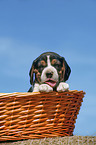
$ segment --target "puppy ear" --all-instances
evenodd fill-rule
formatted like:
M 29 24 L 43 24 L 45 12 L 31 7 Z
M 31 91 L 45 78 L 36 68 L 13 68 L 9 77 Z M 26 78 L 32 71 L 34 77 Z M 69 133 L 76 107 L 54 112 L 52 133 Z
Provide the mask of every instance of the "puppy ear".
M 65 59 L 63 57 L 63 70 L 64 70 L 63 74 L 63 78 L 64 82 L 68 80 L 69 76 L 70 76 L 71 70 Z
M 30 79 L 30 84 L 33 85 L 35 80 L 34 67 L 34 61 L 33 63 L 29 73 Z

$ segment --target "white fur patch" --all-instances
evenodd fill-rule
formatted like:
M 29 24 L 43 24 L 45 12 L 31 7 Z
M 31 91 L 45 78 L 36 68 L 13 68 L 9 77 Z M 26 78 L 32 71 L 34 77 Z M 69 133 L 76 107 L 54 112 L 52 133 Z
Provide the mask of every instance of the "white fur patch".
M 46 66 L 42 72 L 41 77 L 41 83 L 45 82 L 47 79 L 46 73 L 52 73 L 53 75 L 52 74 L 52 78 L 54 81 L 58 81 L 59 77 L 57 70 L 56 71 L 55 67 L 52 66 L 50 60 L 50 56 L 48 54 L 47 59 L 47 68 Z
M 47 58 L 47 65 L 50 66 L 51 64 L 50 59 L 50 55 L 48 55 Z
M 52 92 L 53 90 L 53 88 L 46 84 L 41 84 L 39 87 L 39 91 L 42 92 Z
M 38 83 L 35 83 L 34 87 L 33 92 L 40 92 L 38 91 L 43 92 L 52 92 L 53 90 L 54 89 L 47 84 L 43 84 L 39 85 Z
M 69 87 L 70 86 L 66 83 L 63 82 L 59 83 L 59 84 L 57 88 L 57 91 L 60 92 L 68 91 Z

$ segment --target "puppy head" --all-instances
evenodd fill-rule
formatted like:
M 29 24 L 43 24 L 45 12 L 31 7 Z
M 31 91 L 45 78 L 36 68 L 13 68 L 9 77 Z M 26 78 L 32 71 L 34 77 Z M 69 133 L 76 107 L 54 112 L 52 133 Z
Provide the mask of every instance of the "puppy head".
M 33 86 L 35 82 L 36 83 L 40 83 L 38 84 L 46 83 L 50 85 L 50 86 L 54 88 L 55 87 L 60 83 L 58 82 L 60 82 L 68 80 L 71 70 L 67 63 L 65 59 L 56 53 L 51 52 L 48 52 L 41 54 L 39 57 L 34 60 L 31 68 L 30 71 L 29 76 L 30 74 L 30 82 Z

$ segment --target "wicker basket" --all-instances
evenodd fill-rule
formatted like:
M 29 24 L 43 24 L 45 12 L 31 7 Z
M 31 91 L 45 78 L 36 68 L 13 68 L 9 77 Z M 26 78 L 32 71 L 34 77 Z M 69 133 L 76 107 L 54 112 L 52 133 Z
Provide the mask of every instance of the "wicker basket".
M 49 93 L 9 93 L 11 94 L 7 93 L 0 94 L 0 141 L 13 140 L 29 139 L 36 138 L 52 137 L 61 136 L 66 136 L 72 135 L 75 126 L 74 125 L 78 113 L 85 93 L 83 91 L 79 91 L 73 90 L 75 91 L 70 91 L 62 93 L 55 92 Z

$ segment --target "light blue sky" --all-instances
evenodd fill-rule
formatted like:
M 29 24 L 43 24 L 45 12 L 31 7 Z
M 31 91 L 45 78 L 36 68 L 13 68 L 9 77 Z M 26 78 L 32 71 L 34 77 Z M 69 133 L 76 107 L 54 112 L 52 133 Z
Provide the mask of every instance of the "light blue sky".
M 37 57 L 42 53 L 48 51 L 53 51 L 59 54 L 65 58 L 70 66 L 72 70 L 72 72 L 68 81 L 70 86 L 70 90 L 82 90 L 86 92 L 84 100 L 76 122 L 74 133 L 76 135 L 96 135 L 96 74 L 96 0 L 13 0 L 0 0 L 0 69 L 0 92 L 25 92 L 30 88 L 29 79 L 29 71 L 33 60 Z

